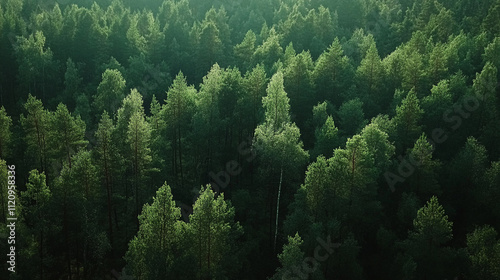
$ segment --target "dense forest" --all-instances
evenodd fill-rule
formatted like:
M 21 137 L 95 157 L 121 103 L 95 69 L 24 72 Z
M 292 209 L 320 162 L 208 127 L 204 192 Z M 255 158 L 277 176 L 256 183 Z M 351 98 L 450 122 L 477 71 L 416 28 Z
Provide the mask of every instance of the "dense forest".
M 500 0 L 143 0 L 0 0 L 0 245 L 1 279 L 491 279 L 500 279 Z

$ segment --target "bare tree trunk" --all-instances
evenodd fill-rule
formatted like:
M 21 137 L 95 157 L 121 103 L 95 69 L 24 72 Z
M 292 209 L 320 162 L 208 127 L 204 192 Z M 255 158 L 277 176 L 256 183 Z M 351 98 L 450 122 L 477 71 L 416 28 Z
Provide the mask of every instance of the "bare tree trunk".
M 40 279 L 42 280 L 43 278 L 43 230 L 40 230 L 40 253 L 39 251 L 40 259 Z
M 276 222 L 275 227 L 274 246 L 274 252 L 276 252 L 276 246 L 278 230 L 279 212 L 280 198 L 282 183 L 283 166 L 282 168 L 281 166 L 280 175 L 280 179 L 278 193 L 276 209 Z

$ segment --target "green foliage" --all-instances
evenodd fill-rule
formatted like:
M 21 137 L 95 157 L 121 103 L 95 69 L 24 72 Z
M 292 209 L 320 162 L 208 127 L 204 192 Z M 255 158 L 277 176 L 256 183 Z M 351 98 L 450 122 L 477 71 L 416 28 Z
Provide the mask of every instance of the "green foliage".
M 338 147 L 339 145 L 338 128 L 336 127 L 332 117 L 328 116 L 324 124 L 320 127 L 316 129 L 315 133 L 316 141 L 314 150 L 312 156 L 319 155 L 330 155 L 334 149 Z
M 46 178 L 44 173 L 40 173 L 36 170 L 31 170 L 26 186 L 27 190 L 20 193 L 20 200 L 23 206 L 22 213 L 27 225 L 29 225 L 32 230 L 32 234 L 36 237 L 36 244 L 38 248 L 38 257 L 37 262 L 40 273 L 40 278 L 42 278 L 45 264 L 44 258 L 48 252 L 46 244 L 51 228 L 49 210 L 52 194 L 46 183 Z
M 235 56 L 238 60 L 239 65 L 241 65 L 243 71 L 251 69 L 250 68 L 251 64 L 253 55 L 255 51 L 256 37 L 255 33 L 251 30 L 249 30 L 246 34 L 242 42 L 234 47 L 234 54 Z
M 385 74 L 383 66 L 376 47 L 374 42 L 367 51 L 366 55 L 364 57 L 361 61 L 361 63 L 357 69 L 356 74 L 358 86 L 366 95 L 375 95 L 379 92 L 383 82 Z
M 267 94 L 262 100 L 263 105 L 265 112 L 265 121 L 274 131 L 278 131 L 286 124 L 290 122 L 290 118 L 289 109 L 290 111 L 289 99 L 284 89 L 283 73 L 277 72 L 271 79 L 266 90 Z
M 53 54 L 51 50 L 45 46 L 46 38 L 40 30 L 29 36 L 28 38 L 22 37 L 18 37 L 17 45 L 15 49 L 17 58 L 17 62 L 19 66 L 19 77 L 21 81 L 24 81 L 24 89 L 35 94 L 43 94 L 44 97 L 46 93 L 46 82 L 49 82 L 49 73 L 56 71 L 56 66 L 53 60 Z
M 117 70 L 113 70 L 107 69 L 102 75 L 102 80 L 97 89 L 97 94 L 94 103 L 97 109 L 99 114 L 105 110 L 111 113 L 115 113 L 121 101 L 124 97 L 125 81 L 122 76 L 122 74 Z
M 454 258 L 453 253 L 443 245 L 453 238 L 452 229 L 453 223 L 449 221 L 447 216 L 443 208 L 439 203 L 437 197 L 432 196 L 425 206 L 419 209 L 416 217 L 413 221 L 413 230 L 409 232 L 409 237 L 405 244 L 408 253 L 417 265 L 416 274 L 419 277 L 427 277 L 429 274 L 434 279 L 439 279 L 440 275 L 445 275 L 447 270 L 443 265 L 447 262 L 444 258 Z
M 5 158 L 8 152 L 8 147 L 10 143 L 12 134 L 10 128 L 11 130 L 12 122 L 12 117 L 8 116 L 6 111 L 3 105 L 0 109 L 0 128 L 1 126 L 0 133 L 0 158 Z
M 17 279 L 86 279 L 109 278 L 111 269 L 120 269 L 125 254 L 128 273 L 139 279 L 263 279 L 267 278 L 350 279 L 448 279 L 453 278 L 498 279 L 498 253 L 500 153 L 500 102 L 498 95 L 500 40 L 500 5 L 498 0 L 421 0 L 346 0 L 276 1 L 254 0 L 238 3 L 225 0 L 80 1 L 76 5 L 59 1 L 0 0 L 0 125 L 1 186 L 6 194 L 6 165 L 16 165 L 20 217 L 16 225 L 18 273 L 10 275 Z M 321 236 L 342 244 L 309 274 L 303 262 L 314 255 Z M 46 195 L 43 201 L 32 198 L 41 188 Z M 442 208 L 434 197 L 419 209 L 433 194 L 440 197 Z M 191 186 L 210 185 L 200 192 Z M 3 211 L 7 198 L 2 194 Z
M 51 146 L 54 150 L 55 157 L 58 159 L 64 158 L 71 169 L 71 157 L 79 148 L 88 143 L 84 139 L 85 127 L 85 123 L 81 120 L 80 116 L 73 117 L 69 112 L 66 106 L 62 103 L 58 105 L 56 112 L 51 116 L 50 132 Z
M 253 133 L 258 123 L 259 123 L 264 119 L 263 115 L 262 100 L 266 93 L 266 89 L 268 81 L 264 67 L 260 64 L 245 74 L 243 81 L 243 90 L 237 105 L 237 109 L 236 112 L 241 114 L 243 124 L 247 129 L 247 134 Z
M 410 184 L 414 187 L 416 193 L 419 194 L 423 193 L 426 194 L 440 194 L 441 192 L 437 180 L 437 176 L 441 162 L 433 159 L 433 147 L 427 140 L 426 134 L 422 134 L 416 142 L 414 146 L 409 153 L 409 160 L 416 165 L 416 169 L 410 180 Z
M 172 266 L 178 256 L 174 253 L 179 251 L 177 244 L 182 237 L 181 232 L 181 225 L 179 219 L 181 215 L 180 210 L 174 203 L 171 191 L 170 186 L 165 183 L 158 190 L 151 204 L 145 204 L 139 217 L 140 227 L 136 236 L 130 241 L 128 250 L 125 256 L 130 272 L 137 277 L 144 279 L 155 279 L 169 277 L 172 273 Z
M 374 160 L 374 164 L 380 174 L 387 169 L 390 164 L 390 160 L 394 155 L 395 151 L 395 147 L 389 140 L 389 135 L 385 131 L 381 130 L 379 124 L 371 122 L 372 123 L 364 127 L 362 131 L 361 130 L 361 135 L 364 139 L 369 147 Z
M 231 265 L 237 264 L 230 254 L 236 253 L 236 240 L 242 233 L 242 229 L 238 222 L 234 222 L 235 209 L 230 202 L 225 202 L 223 194 L 216 196 L 209 184 L 207 187 L 201 187 L 200 194 L 193 207 L 193 213 L 190 217 L 187 231 L 191 244 L 190 249 L 193 255 L 193 263 L 196 263 L 196 270 L 198 277 L 204 278 L 209 277 L 219 277 L 231 271 Z
M 475 229 L 473 233 L 467 234 L 467 249 L 469 254 L 469 258 L 472 263 L 472 268 L 471 275 L 472 279 L 496 278 L 500 276 L 500 272 L 497 264 L 500 260 L 500 242 L 497 237 L 497 233 L 495 229 L 488 225 Z
M 34 161 L 37 166 L 43 170 L 47 171 L 47 149 L 48 151 L 47 142 L 48 142 L 49 116 L 48 112 L 43 107 L 42 101 L 31 95 L 29 95 L 28 99 L 24 105 L 24 107 L 27 112 L 27 116 L 21 115 L 21 124 L 25 132 L 26 138 L 25 140 L 28 147 L 26 153 L 34 156 Z
M 414 230 L 411 235 L 413 239 L 427 243 L 430 246 L 438 246 L 450 240 L 452 236 L 452 227 L 453 223 L 448 221 L 448 217 L 445 213 L 443 208 L 439 203 L 437 197 L 433 196 L 431 198 L 424 207 L 418 210 L 417 215 L 413 222 Z
M 315 64 L 315 68 L 312 74 L 313 79 L 316 89 L 317 98 L 321 101 L 326 100 L 333 104 L 340 104 L 340 97 L 344 96 L 345 92 L 351 85 L 351 78 L 354 74 L 354 71 L 347 56 L 345 56 L 340 43 L 338 39 L 335 39 L 328 49 L 320 55 Z
M 363 107 L 363 103 L 360 99 L 356 98 L 348 101 L 342 104 L 342 105 L 339 109 L 338 113 L 340 121 L 340 128 L 344 135 L 348 136 L 348 137 L 360 132 L 361 130 L 367 123 L 364 116 Z
M 304 254 L 300 248 L 303 243 L 303 241 L 297 232 L 294 237 L 288 235 L 288 244 L 284 244 L 282 253 L 278 254 L 278 258 L 280 262 L 282 267 L 278 269 L 272 279 L 283 279 L 287 275 L 292 275 L 292 268 L 300 267 L 302 262 L 304 258 Z
M 273 64 L 283 57 L 283 49 L 279 42 L 279 36 L 274 29 L 271 29 L 261 45 L 257 47 L 255 51 L 253 56 L 255 63 L 261 63 L 265 66 L 266 72 L 268 75 L 272 74 L 271 71 Z
M 418 99 L 414 90 L 411 90 L 396 109 L 396 114 L 393 119 L 397 135 L 397 152 L 403 152 L 407 148 L 421 135 L 422 129 L 421 125 L 419 125 L 421 119 L 424 112 L 420 107 Z
M 128 127 L 127 137 L 127 141 L 130 146 L 130 152 L 133 158 L 133 164 L 135 172 L 142 172 L 150 162 L 151 160 L 150 150 L 149 146 L 151 134 L 151 129 L 149 123 L 147 123 L 144 117 L 140 112 L 136 112 L 131 116 Z
M 302 126 L 303 120 L 306 120 L 314 104 L 315 100 L 310 97 L 314 96 L 312 93 L 313 85 L 311 76 L 314 66 L 310 53 L 305 51 L 292 57 L 288 63 L 283 74 L 284 86 L 287 93 L 290 99 L 291 112 L 294 117 L 295 122 Z
M 69 57 L 66 63 L 66 71 L 64 75 L 64 87 L 65 85 L 64 94 L 64 98 L 60 101 L 71 108 L 76 105 L 73 101 L 71 97 L 77 95 L 81 92 L 81 87 L 82 79 L 79 74 L 76 66 L 74 62 Z
M 32 170 L 28 179 L 28 182 L 26 186 L 27 190 L 21 193 L 20 195 L 23 202 L 23 215 L 28 223 L 35 223 L 34 227 L 40 230 L 44 230 L 47 225 L 47 209 L 49 202 L 51 198 L 51 194 L 50 190 L 46 184 L 46 179 L 44 174 L 39 172 L 35 170 Z

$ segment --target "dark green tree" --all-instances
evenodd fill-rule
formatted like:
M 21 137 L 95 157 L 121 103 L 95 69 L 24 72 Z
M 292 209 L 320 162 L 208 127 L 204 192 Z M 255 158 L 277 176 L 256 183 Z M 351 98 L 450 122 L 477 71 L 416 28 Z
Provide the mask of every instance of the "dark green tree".
M 48 252 L 46 243 L 48 238 L 50 225 L 49 213 L 48 211 L 51 199 L 51 192 L 49 188 L 46 184 L 46 179 L 44 173 L 40 173 L 36 170 L 32 170 L 29 175 L 28 182 L 26 185 L 26 191 L 21 192 L 20 195 L 23 207 L 22 210 L 26 223 L 32 228 L 34 236 L 36 235 L 38 247 L 39 265 L 39 275 L 40 279 L 44 279 L 44 267 L 46 266 L 44 258 Z
M 12 122 L 12 118 L 8 115 L 3 105 L 0 109 L 0 158 L 5 158 L 7 154 L 9 154 L 10 153 L 8 148 L 10 143 L 12 134 L 11 130 Z

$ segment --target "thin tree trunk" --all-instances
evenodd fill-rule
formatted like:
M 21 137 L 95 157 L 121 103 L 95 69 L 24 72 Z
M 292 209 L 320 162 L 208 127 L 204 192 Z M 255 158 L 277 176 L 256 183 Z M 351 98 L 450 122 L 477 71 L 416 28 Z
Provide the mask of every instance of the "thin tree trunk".
M 138 219 L 139 211 L 139 203 L 138 196 L 139 198 L 138 187 L 138 170 L 139 172 L 138 165 L 138 131 L 136 127 L 135 140 L 135 149 L 134 153 L 135 161 L 134 167 L 135 181 L 135 192 L 136 198 L 135 196 L 136 208 L 136 220 L 137 230 L 139 230 L 139 217 Z
M 180 184 L 182 188 L 183 186 L 183 176 L 184 178 L 183 170 L 182 157 L 181 132 L 181 127 L 179 123 L 178 127 L 178 131 L 179 145 L 179 166 L 181 175 L 181 179 Z
M 280 174 L 280 178 L 278 194 L 277 200 L 276 211 L 276 223 L 275 227 L 274 246 L 274 250 L 276 253 L 276 246 L 278 230 L 279 211 L 280 199 L 281 189 L 282 185 L 282 181 L 283 167 L 281 167 Z
M 65 202 L 64 204 L 63 215 L 64 235 L 65 242 L 66 248 L 66 258 L 67 262 L 68 276 L 70 280 L 71 280 L 71 274 L 72 276 L 71 269 L 71 265 L 69 249 L 70 248 L 69 243 L 68 233 L 67 214 L 67 205 L 66 200 L 67 202 L 66 193 L 65 191 L 64 198 Z
M 40 257 L 40 279 L 43 280 L 43 230 L 40 230 L 40 253 L 39 251 Z
M 109 175 L 108 167 L 107 162 L 107 158 L 106 154 L 107 150 L 104 150 L 104 161 L 105 181 L 107 193 L 107 199 L 108 217 L 108 221 L 110 237 L 111 252 L 111 256 L 113 256 L 113 239 L 112 218 L 112 212 L 111 195 L 112 197 Z

